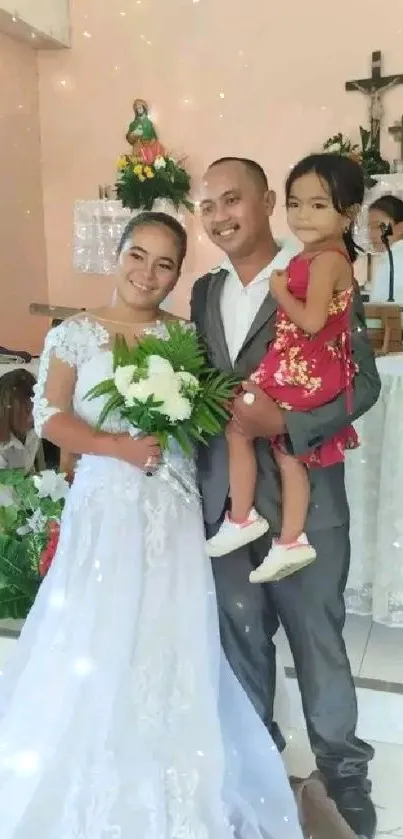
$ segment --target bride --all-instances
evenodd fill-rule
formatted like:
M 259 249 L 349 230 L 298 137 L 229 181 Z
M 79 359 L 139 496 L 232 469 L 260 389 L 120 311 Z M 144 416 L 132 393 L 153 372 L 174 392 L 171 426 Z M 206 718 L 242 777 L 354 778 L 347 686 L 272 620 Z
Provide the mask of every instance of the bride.
M 119 249 L 119 274 L 116 306 L 92 314 L 84 313 L 49 331 L 42 356 L 34 404 L 35 430 L 63 449 L 82 455 L 64 511 L 58 551 L 23 630 L 16 651 L 0 680 L 0 839 L 230 839 L 301 839 L 296 807 L 279 754 L 228 665 L 220 648 L 212 572 L 205 552 L 201 512 L 196 492 L 186 501 L 173 480 L 168 482 L 158 470 L 149 478 L 144 471 L 158 464 L 160 452 L 155 438 L 133 439 L 117 418 L 101 432 L 95 428 L 102 403 L 85 398 L 90 388 L 112 374 L 111 348 L 117 332 L 133 343 L 147 330 L 166 335 L 165 320 L 170 316 L 159 307 L 176 283 L 186 250 L 186 233 L 172 217 L 149 212 L 129 221 Z M 187 481 L 193 481 L 193 465 L 173 451 L 174 466 Z

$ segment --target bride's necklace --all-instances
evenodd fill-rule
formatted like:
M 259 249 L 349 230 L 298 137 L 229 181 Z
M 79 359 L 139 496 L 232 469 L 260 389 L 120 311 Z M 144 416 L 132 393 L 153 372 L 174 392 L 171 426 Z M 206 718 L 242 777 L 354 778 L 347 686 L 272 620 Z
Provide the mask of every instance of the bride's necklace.
M 159 317 L 158 319 L 151 321 L 143 323 L 135 323 L 128 321 L 113 320 L 109 318 L 98 316 L 98 320 L 104 323 L 118 326 L 122 326 L 131 331 L 134 339 L 138 341 L 140 337 L 145 330 L 150 327 L 155 327 L 166 321 L 163 317 Z M 136 331 L 135 327 L 139 327 Z

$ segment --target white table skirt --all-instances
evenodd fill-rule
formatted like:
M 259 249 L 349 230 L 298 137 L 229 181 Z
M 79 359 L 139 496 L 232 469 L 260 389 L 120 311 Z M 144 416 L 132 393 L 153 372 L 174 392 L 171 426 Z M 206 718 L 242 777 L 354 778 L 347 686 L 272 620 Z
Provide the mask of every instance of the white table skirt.
M 397 627 L 403 627 L 403 354 L 379 358 L 377 362 L 382 384 L 381 394 L 378 402 L 356 425 L 362 446 L 346 456 L 346 483 L 351 515 L 351 565 L 346 594 L 346 605 L 349 612 L 364 615 L 371 615 L 374 621 Z

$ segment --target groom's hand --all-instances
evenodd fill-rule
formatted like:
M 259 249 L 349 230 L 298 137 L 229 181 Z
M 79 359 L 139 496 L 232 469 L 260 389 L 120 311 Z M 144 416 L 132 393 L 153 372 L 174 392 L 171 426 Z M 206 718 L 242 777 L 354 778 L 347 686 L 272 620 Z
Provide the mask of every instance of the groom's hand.
M 233 405 L 233 417 L 235 422 L 238 427 L 247 437 L 252 438 L 277 436 L 285 432 L 285 426 L 283 412 L 274 401 L 268 396 L 256 385 L 251 382 L 243 382 L 242 386 L 244 393 L 236 398 Z M 254 400 L 251 405 L 244 402 L 245 393 L 253 394 Z

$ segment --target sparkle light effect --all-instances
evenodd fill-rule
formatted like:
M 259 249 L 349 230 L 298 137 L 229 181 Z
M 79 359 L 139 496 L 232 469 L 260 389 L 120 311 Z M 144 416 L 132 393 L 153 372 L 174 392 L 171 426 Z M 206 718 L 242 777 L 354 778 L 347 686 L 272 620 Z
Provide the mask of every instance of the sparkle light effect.
M 76 659 L 73 664 L 73 670 L 76 675 L 80 677 L 86 677 L 91 674 L 94 669 L 94 662 L 88 657 L 83 656 Z
M 13 771 L 18 777 L 26 778 L 38 773 L 40 766 L 40 756 L 38 752 L 33 750 L 24 750 L 16 752 L 9 762 L 11 771 Z

